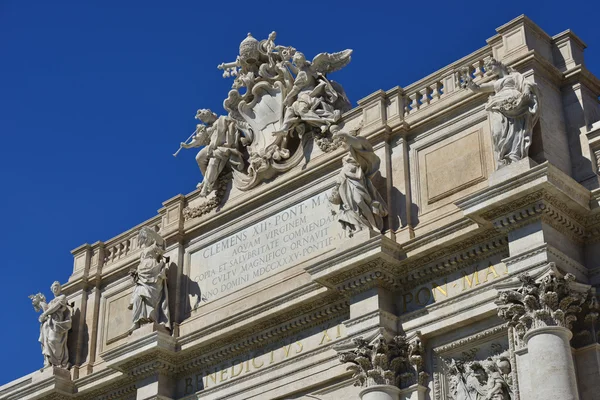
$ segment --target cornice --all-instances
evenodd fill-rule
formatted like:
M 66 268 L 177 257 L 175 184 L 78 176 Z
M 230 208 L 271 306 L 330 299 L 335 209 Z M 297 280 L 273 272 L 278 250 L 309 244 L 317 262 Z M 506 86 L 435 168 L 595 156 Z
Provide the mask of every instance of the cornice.
M 476 333 L 467 337 L 456 340 L 443 345 L 438 346 L 433 348 L 433 351 L 437 354 L 441 354 L 449 352 L 467 346 L 471 347 L 475 343 L 489 339 L 489 338 L 498 337 L 505 333 L 507 333 L 509 328 L 507 323 L 505 323 Z
M 499 232 L 506 233 L 537 220 L 541 220 L 576 242 L 583 243 L 586 239 L 586 227 L 589 223 L 590 205 L 591 196 L 589 191 L 552 165 L 547 162 L 523 172 L 464 198 L 454 203 L 463 210 L 464 215 L 484 226 L 491 226 Z M 515 168 L 521 167 L 515 164 Z
M 287 313 L 295 308 L 293 300 L 301 298 L 303 296 L 314 293 L 316 297 L 312 300 L 316 300 L 320 296 L 324 296 L 321 292 L 322 286 L 314 281 L 309 283 L 299 286 L 284 294 L 268 300 L 255 307 L 245 311 L 231 315 L 216 323 L 206 328 L 197 330 L 188 335 L 180 337 L 178 343 L 183 346 L 210 334 L 229 327 L 234 323 L 238 321 L 249 320 L 253 319 L 270 310 L 277 309 L 284 305 L 289 305 L 280 312 Z M 203 316 L 198 314 L 198 316 L 187 318 L 185 323 L 191 323 L 195 320 Z
M 240 354 L 262 347 L 298 333 L 302 331 L 321 324 L 332 319 L 347 315 L 349 306 L 345 300 L 332 301 L 334 297 L 330 296 L 317 303 L 305 305 L 299 309 L 294 310 L 285 315 L 279 316 L 228 335 L 221 336 L 218 340 L 203 344 L 179 353 L 178 358 L 178 375 L 184 374 L 188 371 L 211 365 L 219 362 L 226 358 L 232 358 Z M 295 318 L 291 315 L 300 315 Z

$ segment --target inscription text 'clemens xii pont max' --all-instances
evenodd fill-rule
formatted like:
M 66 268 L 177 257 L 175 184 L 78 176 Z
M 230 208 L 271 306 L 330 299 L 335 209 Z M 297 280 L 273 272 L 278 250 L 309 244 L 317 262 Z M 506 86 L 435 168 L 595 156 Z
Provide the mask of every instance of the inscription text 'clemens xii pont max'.
M 332 213 L 329 204 L 327 194 L 323 192 L 283 210 L 195 252 L 191 255 L 190 274 L 200 287 L 202 298 L 208 300 L 215 299 L 283 269 L 311 259 L 335 248 L 337 244 L 347 236 Z

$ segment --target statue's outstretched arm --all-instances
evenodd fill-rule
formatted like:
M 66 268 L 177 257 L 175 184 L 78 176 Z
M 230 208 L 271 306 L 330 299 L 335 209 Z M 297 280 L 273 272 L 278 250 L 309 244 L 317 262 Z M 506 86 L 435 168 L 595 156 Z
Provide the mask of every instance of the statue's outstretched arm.
M 471 81 L 468 82 L 467 86 L 471 91 L 479 93 L 482 92 L 493 92 L 495 91 L 493 82 L 485 83 L 484 83 L 480 85 L 476 83 L 471 80 Z

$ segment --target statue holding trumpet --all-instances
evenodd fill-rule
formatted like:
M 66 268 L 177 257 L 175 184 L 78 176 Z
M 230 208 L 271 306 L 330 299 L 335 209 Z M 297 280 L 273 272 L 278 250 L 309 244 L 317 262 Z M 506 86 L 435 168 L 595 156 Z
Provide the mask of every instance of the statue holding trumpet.
M 203 123 L 198 124 L 195 131 L 186 142 L 182 142 L 178 151 L 172 155 L 176 156 L 182 148 L 187 149 L 205 146 L 198 153 L 196 157 L 197 162 L 204 179 L 196 187 L 201 188 L 200 197 L 207 197 L 213 189 L 215 183 L 221 173 L 227 165 L 238 170 L 242 170 L 244 166 L 242 155 L 238 148 L 238 143 L 240 142 L 241 134 L 236 121 L 228 116 L 218 116 L 209 109 L 199 109 L 195 118 Z

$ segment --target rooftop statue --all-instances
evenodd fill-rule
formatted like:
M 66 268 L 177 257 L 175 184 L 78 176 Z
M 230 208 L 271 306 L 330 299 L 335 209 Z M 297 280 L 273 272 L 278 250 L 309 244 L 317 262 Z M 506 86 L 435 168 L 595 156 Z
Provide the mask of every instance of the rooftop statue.
M 142 251 L 140 255 L 140 261 L 136 269 L 130 272 L 135 285 L 128 308 L 133 310 L 131 332 L 146 323 L 154 323 L 162 325 L 167 328 L 171 329 L 168 299 L 168 293 L 166 271 L 169 261 L 169 257 L 163 257 L 165 250 L 165 241 L 161 236 L 149 227 L 143 227 L 139 234 L 139 242 L 142 247 Z
M 489 113 L 490 124 L 497 169 L 527 157 L 532 138 L 533 129 L 540 117 L 539 100 L 539 92 L 536 84 L 525 80 L 522 74 L 492 58 L 486 62 L 485 66 L 487 74 L 492 74 L 498 77 L 497 81 L 478 85 L 472 80 L 468 70 L 462 72 L 462 78 L 465 87 L 475 92 L 487 92 L 494 93 L 489 97 L 486 108 Z
M 383 218 L 388 215 L 386 203 L 373 184 L 371 178 L 379 171 L 380 159 L 374 152 L 372 146 L 367 139 L 345 133 L 337 133 L 335 137 L 342 141 L 348 153 L 342 160 L 342 167 L 332 194 L 329 200 L 334 205 L 338 206 L 338 210 L 334 211 L 345 230 L 352 236 L 354 232 L 363 228 L 372 229 L 380 232 L 383 228 Z
M 275 44 L 276 33 L 272 32 L 267 39 L 259 41 L 250 34 L 241 42 L 238 56 L 235 61 L 219 65 L 224 77 L 234 77 L 232 87 L 223 105 L 228 115 L 219 117 L 208 110 L 200 110 L 196 118 L 205 123 L 199 125 L 188 141 L 181 143 L 180 149 L 205 146 L 196 158 L 204 178 L 201 188 L 201 196 L 208 197 L 215 188 L 215 182 L 230 172 L 234 183 L 239 190 L 248 190 L 262 182 L 294 167 L 304 158 L 304 152 L 309 140 L 315 140 L 322 151 L 333 151 L 333 135 L 342 129 L 341 115 L 352 107 L 342 87 L 328 78 L 328 74 L 341 69 L 350 62 L 352 49 L 334 53 L 320 53 L 310 62 L 296 48 Z
M 44 367 L 51 366 L 68 369 L 70 367 L 67 343 L 68 333 L 71 328 L 72 322 L 72 312 L 65 295 L 61 293 L 61 284 L 57 280 L 51 285 L 51 290 L 55 297 L 47 304 L 46 299 L 42 293 L 38 293 L 29 297 L 36 312 L 43 311 L 38 320 L 41 323 L 39 340 L 44 358 Z

